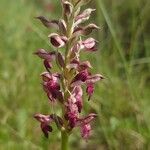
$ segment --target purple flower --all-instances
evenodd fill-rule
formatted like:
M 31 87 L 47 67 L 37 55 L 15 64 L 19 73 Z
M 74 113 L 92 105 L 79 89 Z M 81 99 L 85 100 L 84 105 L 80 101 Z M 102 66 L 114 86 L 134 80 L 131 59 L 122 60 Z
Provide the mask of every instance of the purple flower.
M 79 115 L 78 107 L 77 106 L 73 101 L 74 100 L 70 98 L 66 104 L 66 112 L 65 117 L 69 122 L 70 128 L 71 128 L 75 127 L 77 119 L 78 119 Z
M 92 113 L 88 115 L 88 116 L 77 120 L 76 125 L 77 127 L 78 125 L 81 129 L 81 136 L 85 139 L 87 140 L 88 139 L 90 135 L 91 127 L 90 122 L 94 120 L 97 116 L 96 114 Z
M 55 101 L 58 96 L 60 96 L 61 90 L 60 92 L 60 87 L 58 79 L 59 79 L 57 74 L 51 74 L 47 72 L 43 72 L 45 73 L 41 74 L 43 81 L 43 87 L 45 91 L 46 92 L 48 97 L 51 101 Z
M 73 87 L 77 86 L 81 86 L 83 83 L 86 84 L 87 88 L 86 87 L 86 91 L 89 96 L 88 100 L 90 100 L 91 97 L 94 92 L 94 84 L 98 81 L 104 79 L 104 78 L 103 76 L 99 74 L 92 75 L 86 70 L 88 69 L 84 70 L 78 73 L 73 80 L 73 81 L 71 85 Z
M 76 86 L 73 91 L 72 95 L 73 95 L 75 100 L 75 104 L 76 104 L 78 108 L 78 112 L 80 113 L 83 106 L 82 98 L 83 92 L 81 87 L 80 86 Z
M 47 71 L 50 71 L 48 70 L 52 68 L 52 64 L 51 64 L 53 60 L 54 60 L 56 56 L 56 52 L 52 51 L 53 52 L 48 52 L 43 49 L 39 49 L 38 51 L 33 54 L 35 54 L 40 57 L 40 58 L 44 60 L 44 62 L 43 62 L 45 67 Z
M 50 124 L 54 121 L 53 120 L 50 115 L 49 115 L 35 114 L 34 117 L 36 119 L 41 123 L 41 128 L 46 138 L 48 138 L 48 133 L 51 132 L 52 132 L 52 127 L 48 124 Z
M 88 124 L 92 121 L 97 117 L 97 114 L 93 113 L 90 113 L 89 115 L 83 118 L 78 118 L 77 123 L 76 121 L 76 126 L 81 126 L 87 124 Z
M 81 62 L 76 59 L 73 59 L 67 67 L 67 68 L 71 69 L 75 69 L 79 71 L 80 72 L 84 70 L 86 70 L 90 68 L 92 68 L 92 67 L 89 61 L 85 61 Z

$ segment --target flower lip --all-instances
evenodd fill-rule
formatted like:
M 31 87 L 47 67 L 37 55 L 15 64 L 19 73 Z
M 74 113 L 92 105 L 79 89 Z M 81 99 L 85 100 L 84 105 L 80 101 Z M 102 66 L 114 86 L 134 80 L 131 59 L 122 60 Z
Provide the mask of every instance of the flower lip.
M 86 89 L 86 92 L 89 96 L 88 100 L 90 100 L 90 99 L 94 92 L 94 85 L 93 84 L 89 84 Z
M 91 125 L 90 124 L 86 124 L 86 125 L 81 126 L 81 135 L 83 139 L 87 140 L 89 138 L 91 130 Z

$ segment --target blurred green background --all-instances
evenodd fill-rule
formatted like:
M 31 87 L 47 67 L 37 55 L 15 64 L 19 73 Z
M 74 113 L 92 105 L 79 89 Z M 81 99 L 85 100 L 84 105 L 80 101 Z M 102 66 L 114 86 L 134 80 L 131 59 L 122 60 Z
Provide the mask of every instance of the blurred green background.
M 96 85 L 96 91 L 94 96 L 90 102 L 87 102 L 87 98 L 85 95 L 84 108 L 85 111 L 95 111 L 99 116 L 93 125 L 93 132 L 92 136 L 88 142 L 83 141 L 80 137 L 79 131 L 70 137 L 70 150 L 78 150 L 149 150 L 150 148 L 150 69 L 150 42 L 149 38 L 150 24 L 150 0 L 94 0 L 89 6 L 98 9 L 91 17 L 91 21 L 95 23 L 101 27 L 101 31 L 93 34 L 100 42 L 99 49 L 96 53 L 87 53 L 83 56 L 83 60 L 90 59 L 94 68 L 91 72 L 99 72 L 105 76 L 105 80 Z M 50 149 L 59 150 L 60 140 L 60 135 L 55 128 L 48 141 L 44 138 L 37 121 L 33 118 L 33 114 L 37 112 L 46 113 L 51 113 L 52 110 L 44 93 L 40 84 L 40 79 L 39 75 L 44 69 L 40 59 L 34 56 L 33 52 L 39 48 L 43 48 L 51 50 L 52 48 L 48 41 L 47 35 L 52 32 L 44 27 L 33 17 L 42 15 L 52 19 L 61 17 L 61 11 L 60 0 L 0 0 L 0 89 L 0 150 L 25 150 L 29 149 L 34 150 L 45 150 Z

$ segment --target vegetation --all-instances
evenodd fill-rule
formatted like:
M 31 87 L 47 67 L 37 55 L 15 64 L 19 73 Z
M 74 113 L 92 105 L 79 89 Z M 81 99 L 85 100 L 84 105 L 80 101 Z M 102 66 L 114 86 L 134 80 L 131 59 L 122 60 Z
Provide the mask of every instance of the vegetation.
M 93 111 L 99 115 L 94 123 L 93 134 L 87 143 L 83 140 L 79 140 L 80 136 L 77 131 L 75 136 L 70 137 L 71 145 L 70 143 L 71 150 L 77 149 L 100 150 L 146 150 L 150 149 L 150 123 L 149 119 L 150 113 L 150 89 L 149 91 L 150 83 L 149 71 L 150 63 L 150 42 L 148 37 L 150 20 L 149 17 L 149 0 L 96 0 L 89 5 L 93 8 L 98 8 L 91 18 L 101 27 L 101 31 L 95 34 L 100 44 L 99 50 L 93 55 L 87 54 L 81 59 L 90 59 L 93 66 L 98 66 L 92 69 L 93 73 L 99 72 L 105 75 L 106 80 L 96 85 L 96 91 L 90 102 L 85 101 L 84 108 L 87 111 Z M 43 136 L 37 123 L 33 118 L 34 112 L 51 113 L 58 110 L 49 109 L 46 96 L 42 91 L 38 74 L 42 72 L 41 60 L 32 55 L 39 47 L 51 50 L 49 42 L 45 43 L 47 36 L 51 31 L 40 24 L 34 17 L 41 15 L 51 18 L 58 18 L 61 13 L 61 7 L 57 0 L 53 1 L 47 0 L 16 0 L 12 1 L 2 0 L 0 2 L 0 58 L 1 62 L 0 69 L 0 112 L 1 116 L 0 123 L 0 148 L 3 150 L 16 149 L 14 150 L 27 149 L 37 150 L 48 149 L 59 149 L 60 135 L 55 128 L 52 136 L 50 135 L 48 140 Z M 86 94 L 84 99 L 87 99 Z

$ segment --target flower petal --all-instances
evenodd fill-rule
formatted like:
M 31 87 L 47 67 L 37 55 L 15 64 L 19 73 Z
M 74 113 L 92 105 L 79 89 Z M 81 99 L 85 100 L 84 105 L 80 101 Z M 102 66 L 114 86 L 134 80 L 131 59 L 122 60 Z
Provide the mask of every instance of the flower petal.
M 59 21 L 57 20 L 52 20 L 50 21 L 43 16 L 39 16 L 35 18 L 39 19 L 41 21 L 45 27 L 49 28 L 53 27 L 57 29 L 58 29 L 58 25 Z
M 86 125 L 81 126 L 81 134 L 82 138 L 84 138 L 86 140 L 89 138 L 91 130 L 91 125 L 90 124 L 86 124 Z
M 41 58 L 41 59 L 45 59 L 51 61 L 55 58 L 55 56 L 56 52 L 52 51 L 53 52 L 47 52 L 47 51 L 43 49 L 41 49 L 37 50 L 34 54 L 35 54 Z
M 100 80 L 104 79 L 104 77 L 100 74 L 94 74 L 96 75 L 88 76 L 88 77 L 86 81 L 86 84 L 92 84 Z

